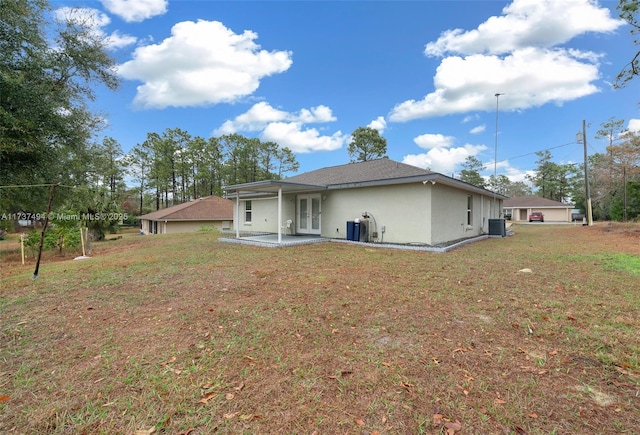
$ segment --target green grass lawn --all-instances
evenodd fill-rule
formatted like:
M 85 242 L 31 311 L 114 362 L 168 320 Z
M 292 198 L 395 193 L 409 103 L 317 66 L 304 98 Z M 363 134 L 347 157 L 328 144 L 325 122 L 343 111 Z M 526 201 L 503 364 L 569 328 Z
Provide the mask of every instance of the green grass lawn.
M 220 243 L 215 232 L 160 236 L 126 235 L 121 239 L 93 244 L 90 260 L 46 257 L 37 280 L 32 280 L 33 258 L 23 267 L 15 254 L 5 255 L 0 271 L 0 433 L 174 434 L 253 433 L 319 434 L 350 433 L 575 434 L 636 433 L 640 424 L 640 225 L 600 225 L 589 227 L 566 225 L 514 225 L 515 235 L 472 243 L 444 254 L 331 243 L 276 249 Z

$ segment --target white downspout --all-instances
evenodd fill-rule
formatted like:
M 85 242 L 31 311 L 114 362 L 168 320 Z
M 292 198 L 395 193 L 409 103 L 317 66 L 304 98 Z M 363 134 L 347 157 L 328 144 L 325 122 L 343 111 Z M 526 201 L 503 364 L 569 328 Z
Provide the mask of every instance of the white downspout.
M 482 224 L 481 233 L 484 233 L 485 231 L 485 224 L 487 221 L 484 214 L 484 194 L 481 194 L 481 214 Z
M 277 219 L 278 231 L 278 244 L 280 244 L 282 240 L 282 188 L 283 187 L 279 186 L 278 193 L 278 215 Z

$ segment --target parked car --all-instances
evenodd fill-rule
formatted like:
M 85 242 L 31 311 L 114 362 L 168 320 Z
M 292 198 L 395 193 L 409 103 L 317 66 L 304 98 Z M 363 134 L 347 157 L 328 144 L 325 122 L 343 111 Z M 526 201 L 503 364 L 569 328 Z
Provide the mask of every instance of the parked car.
M 537 221 L 542 222 L 544 222 L 544 216 L 542 212 L 532 212 L 529 216 L 529 222 Z

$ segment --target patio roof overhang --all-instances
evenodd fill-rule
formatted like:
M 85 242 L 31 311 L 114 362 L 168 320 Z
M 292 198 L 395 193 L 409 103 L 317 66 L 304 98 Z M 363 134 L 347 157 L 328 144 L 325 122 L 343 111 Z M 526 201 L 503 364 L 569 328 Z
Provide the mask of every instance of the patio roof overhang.
M 237 194 L 246 193 L 264 193 L 277 194 L 281 192 L 285 193 L 315 190 L 327 190 L 326 186 L 307 184 L 288 182 L 284 180 L 266 180 L 256 182 L 233 185 L 223 187 L 223 190 L 230 194 L 232 192 Z

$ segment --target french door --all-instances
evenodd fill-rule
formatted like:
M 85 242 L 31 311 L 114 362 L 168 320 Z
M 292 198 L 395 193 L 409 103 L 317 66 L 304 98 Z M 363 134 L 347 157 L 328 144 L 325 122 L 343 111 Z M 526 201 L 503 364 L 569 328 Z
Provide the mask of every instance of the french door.
M 306 194 L 297 196 L 297 232 L 304 234 L 321 234 L 321 194 Z

